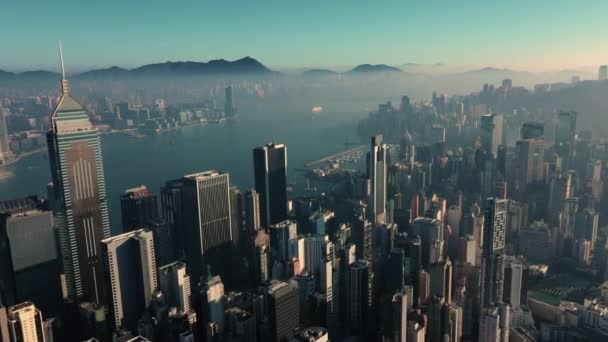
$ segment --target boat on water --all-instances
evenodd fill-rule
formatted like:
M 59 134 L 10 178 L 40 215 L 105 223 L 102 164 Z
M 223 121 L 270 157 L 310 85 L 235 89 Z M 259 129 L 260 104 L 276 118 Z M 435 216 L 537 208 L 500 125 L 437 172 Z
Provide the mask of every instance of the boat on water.
M 323 107 L 319 105 L 315 105 L 316 106 L 313 106 L 311 111 L 313 112 L 311 113 L 317 114 L 323 112 Z

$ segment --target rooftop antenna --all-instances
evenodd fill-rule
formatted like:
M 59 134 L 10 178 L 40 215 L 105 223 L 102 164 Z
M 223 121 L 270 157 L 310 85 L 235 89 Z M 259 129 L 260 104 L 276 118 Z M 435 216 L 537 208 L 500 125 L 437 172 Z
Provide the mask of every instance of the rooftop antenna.
M 67 94 L 69 91 L 68 82 L 65 75 L 65 71 L 63 55 L 62 46 L 61 41 L 59 41 L 59 49 L 61 65 L 61 82 L 62 94 Z

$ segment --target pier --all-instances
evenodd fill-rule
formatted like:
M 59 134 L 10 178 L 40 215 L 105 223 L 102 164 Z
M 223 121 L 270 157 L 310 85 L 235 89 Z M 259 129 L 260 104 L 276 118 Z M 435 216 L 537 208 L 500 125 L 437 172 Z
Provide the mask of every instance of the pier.
M 359 152 L 365 149 L 366 145 L 359 145 L 357 146 L 352 148 L 345 151 L 341 152 L 325 157 L 321 159 L 310 162 L 305 164 L 305 167 L 311 167 L 317 164 L 334 160 L 341 157 L 346 156 L 353 153 Z

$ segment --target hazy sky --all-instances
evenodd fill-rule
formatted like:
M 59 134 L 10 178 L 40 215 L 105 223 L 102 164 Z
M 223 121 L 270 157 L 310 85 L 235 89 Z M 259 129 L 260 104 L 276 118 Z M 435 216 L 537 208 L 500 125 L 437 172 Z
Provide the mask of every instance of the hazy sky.
M 383 63 L 395 65 L 411 62 L 506 67 L 521 69 L 560 68 L 595 65 L 608 62 L 608 0 L 513 0 L 509 1 L 463 0 L 338 1 L 334 0 L 203 0 L 190 1 L 126 0 L 4 0 L 0 6 L 0 69 L 18 71 L 36 68 L 57 69 L 57 40 L 62 39 L 68 66 L 74 70 L 115 65 L 129 67 L 156 62 L 184 60 L 205 61 L 218 58 L 231 60 L 249 55 L 271 67 L 280 68 L 291 67 L 348 66 L 364 63 Z

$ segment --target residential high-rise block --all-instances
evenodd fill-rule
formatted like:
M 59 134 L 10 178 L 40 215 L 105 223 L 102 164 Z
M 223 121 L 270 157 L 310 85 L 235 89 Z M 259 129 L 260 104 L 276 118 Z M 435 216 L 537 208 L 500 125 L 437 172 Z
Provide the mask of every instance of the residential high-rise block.
M 522 304 L 521 300 L 524 266 L 521 260 L 515 257 L 507 257 L 505 263 L 505 270 L 503 299 L 504 303 L 509 304 L 511 308 L 518 308 Z M 522 290 L 526 292 L 526 289 Z
M 484 308 L 480 318 L 479 327 L 479 341 L 496 342 L 509 342 L 510 319 L 509 316 L 510 314 L 508 305 L 501 304 L 499 305 L 494 305 Z
M 122 328 L 133 329 L 137 326 L 137 322 L 150 302 L 157 285 L 157 272 L 155 256 L 153 232 L 146 230 L 140 229 L 111 237 L 101 241 L 108 295 L 111 301 L 108 310 L 112 318 L 111 325 L 116 331 Z
M 287 219 L 287 178 L 286 174 L 287 164 L 287 149 L 285 145 L 281 144 L 270 143 L 263 146 L 256 147 L 253 151 L 255 189 L 260 198 L 260 210 L 261 224 L 265 227 L 278 223 Z
M 350 327 L 351 334 L 364 337 L 371 318 L 372 299 L 373 301 L 370 277 L 370 263 L 365 260 L 358 260 L 350 265 L 347 290 L 348 306 L 347 310 L 348 320 Z
M 8 318 L 7 313 L 7 309 L 1 303 L 0 306 L 0 339 L 3 341 L 10 341 L 9 328 Z
M 47 336 L 43 322 L 42 314 L 40 310 L 36 308 L 34 304 L 30 302 L 24 302 L 8 308 L 7 312 L 9 327 L 10 342 L 44 342 L 51 341 L 52 336 Z
M 100 137 L 98 132 L 85 108 L 72 97 L 63 67 L 63 56 L 61 85 L 62 95 L 51 117 L 51 129 L 47 135 L 49 156 L 54 193 L 55 215 L 68 298 L 75 301 L 86 300 L 104 303 L 102 287 L 103 282 L 103 271 L 101 262 L 99 241 L 110 236 L 110 231 Z
M 575 143 L 576 125 L 577 113 L 573 111 L 568 112 L 560 112 L 557 118 L 557 122 L 555 130 L 555 151 L 562 159 L 562 170 L 567 170 L 571 168 L 574 159 Z
M 425 340 L 426 331 L 426 327 L 423 325 L 415 321 L 408 321 L 407 336 L 407 342 L 424 342 Z
M 406 341 L 408 324 L 407 318 L 408 306 L 408 295 L 403 292 L 399 292 L 393 295 L 392 302 L 392 325 L 391 323 L 392 331 L 392 341 Z
M 372 137 L 371 142 L 371 149 L 368 156 L 368 176 L 370 180 L 371 187 L 370 206 L 370 217 L 377 223 L 385 223 L 385 217 L 387 198 L 387 146 L 383 143 L 383 139 L 382 135 L 377 135 Z
M 504 251 L 506 239 L 507 209 L 508 201 L 491 198 L 486 199 L 486 207 L 484 220 L 484 224 L 482 258 L 482 284 L 481 295 L 482 307 L 501 301 L 503 296 L 504 276 Z
M 184 245 L 188 271 L 197 282 L 206 270 L 205 266 L 222 260 L 211 260 L 213 256 L 207 254 L 222 249 L 232 243 L 230 192 L 229 174 L 223 173 L 214 170 L 183 176 L 182 203 L 182 215 L 184 234 Z
M 532 139 L 519 140 L 516 144 L 517 172 L 517 187 L 524 192 L 528 184 L 542 182 L 544 179 L 544 140 L 541 138 L 534 138 Z
M 268 291 L 268 297 L 269 313 L 272 341 L 278 342 L 283 341 L 289 341 L 294 337 L 296 330 L 299 326 L 300 318 L 300 304 L 297 286 L 284 282 L 278 282 L 271 285 Z
M 503 144 L 504 120 L 502 115 L 494 114 L 488 114 L 481 117 L 480 126 L 480 133 L 482 149 L 483 149 L 494 158 L 497 158 L 498 146 Z
M 138 187 L 129 189 L 120 197 L 123 228 L 124 232 L 126 232 L 147 227 L 151 222 L 159 217 L 158 212 L 157 196 L 152 191 L 148 190 L 146 186 L 143 185 Z

